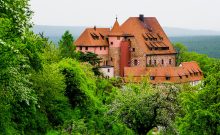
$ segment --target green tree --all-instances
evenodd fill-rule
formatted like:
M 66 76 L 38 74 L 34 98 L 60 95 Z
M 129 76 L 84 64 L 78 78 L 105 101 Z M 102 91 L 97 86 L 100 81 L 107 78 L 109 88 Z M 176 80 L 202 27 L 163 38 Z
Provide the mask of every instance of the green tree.
M 109 113 L 115 115 L 116 119 L 119 119 L 124 123 L 130 128 L 134 130 L 136 133 L 145 135 L 146 134 L 152 129 L 155 127 L 160 126 L 164 127 L 165 131 L 170 132 L 173 134 L 177 133 L 176 132 L 173 127 L 172 122 L 175 118 L 175 114 L 178 108 L 177 104 L 176 103 L 176 96 L 178 92 L 178 89 L 172 85 L 162 86 L 159 88 L 153 88 L 150 84 L 146 83 L 144 83 L 140 85 L 136 84 L 129 84 L 125 86 L 122 90 L 119 90 L 117 94 L 115 99 L 111 105 L 111 107 Z
M 183 58 L 184 60 L 183 56 L 186 51 L 187 53 L 187 47 L 180 43 L 176 43 L 175 45 L 174 43 L 174 47 L 175 49 L 177 54 L 176 57 L 176 65 L 179 65 L 182 61 L 183 63 Z
M 85 53 L 81 52 L 79 52 L 79 57 L 78 59 L 82 62 L 87 62 L 93 66 L 93 67 L 92 69 L 95 74 L 95 75 L 100 76 L 101 74 L 101 72 L 99 70 L 99 66 L 102 59 L 100 57 L 99 58 L 97 54 L 90 52 Z
M 30 9 L 29 4 L 29 0 L 12 0 L 14 1 L 8 0 L 0 0 L 0 18 L 7 18 L 10 23 L 11 23 L 10 27 L 10 31 L 7 32 L 10 33 L 7 38 L 18 37 L 16 36 L 20 37 L 23 36 L 23 35 L 32 25 L 31 21 L 30 23 L 31 17 L 33 12 Z
M 75 60 L 71 59 L 65 59 L 61 61 L 60 61 L 59 65 L 61 73 L 65 76 L 65 80 L 66 86 L 65 95 L 68 97 L 71 104 L 73 108 L 79 106 L 81 107 L 95 102 L 90 102 L 94 100 L 94 93 L 96 88 L 95 81 L 96 80 L 93 73 L 91 71 L 91 66 L 87 65 L 89 64 L 84 64 L 80 63 Z
M 219 85 L 220 79 L 220 62 L 217 62 L 211 69 L 210 67 L 210 72 L 204 82 L 205 86 L 201 88 L 201 87 L 196 89 L 195 87 L 182 93 L 179 98 L 180 99 L 181 111 L 177 119 L 177 122 L 179 133 L 184 135 L 193 134 L 205 134 L 210 135 L 208 134 L 216 135 L 220 134 L 220 109 L 219 111 L 220 105 L 220 83 Z
M 20 53 L 21 52 L 14 47 L 13 47 L 15 43 L 10 41 L 11 44 L 4 42 L 0 39 L 0 52 L 1 56 L 0 61 L 0 77 L 1 75 L 0 83 L 1 103 L 5 106 L 2 106 L 3 110 L 2 110 L 1 114 L 5 114 L 7 110 L 7 114 L 9 115 L 1 116 L 0 125 L 0 131 L 5 134 L 6 134 L 11 130 L 15 130 L 23 132 L 25 127 L 27 128 L 27 121 L 24 120 L 29 117 L 28 115 L 32 113 L 31 110 L 34 112 L 33 107 L 34 109 L 37 101 L 36 96 L 33 91 L 34 90 L 30 88 L 31 84 L 31 83 L 29 79 L 30 78 L 30 74 L 25 72 L 30 69 L 30 67 L 27 62 L 25 57 Z M 15 123 L 18 119 L 20 121 L 17 124 L 17 128 L 13 127 L 11 121 Z M 27 110 L 26 114 L 26 116 L 21 112 Z M 9 123 L 8 127 L 5 127 L 5 123 Z M 18 111 L 22 111 L 20 112 L 18 114 Z M 7 118 L 4 120 L 2 119 Z M 17 129 L 20 128 L 19 130 Z
M 55 64 L 48 65 L 50 64 L 45 64 L 43 70 L 39 72 L 34 73 L 32 77 L 33 86 L 32 86 L 35 91 L 37 95 L 38 100 L 38 104 L 40 112 L 44 114 L 47 118 L 50 124 L 53 128 L 64 124 L 65 121 L 72 118 L 71 116 L 72 110 L 71 111 L 71 106 L 68 102 L 68 98 L 64 95 L 65 93 L 66 84 L 65 83 L 64 76 L 60 73 L 58 64 L 53 63 Z
M 66 58 L 77 58 L 76 47 L 73 43 L 74 41 L 73 37 L 71 33 L 68 32 L 70 31 L 65 31 L 64 35 L 63 35 L 61 40 L 60 40 L 58 44 L 59 44 L 60 53 L 61 57 Z

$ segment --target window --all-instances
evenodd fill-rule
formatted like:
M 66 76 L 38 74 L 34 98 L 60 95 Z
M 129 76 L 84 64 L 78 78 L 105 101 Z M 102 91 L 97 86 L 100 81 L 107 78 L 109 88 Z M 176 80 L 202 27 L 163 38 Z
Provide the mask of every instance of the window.
M 168 76 L 166 76 L 166 80 L 170 80 L 170 77 Z
M 132 48 L 132 51 L 135 52 L 135 48 Z
M 149 61 L 149 65 L 153 64 L 152 63 L 150 59 Z
M 102 47 L 100 47 L 100 50 L 102 50 Z
M 113 61 L 113 58 L 111 56 L 111 61 Z
M 190 76 L 193 76 L 192 72 L 191 74 L 190 72 Z
M 106 47 L 104 47 L 104 50 L 106 50 Z
M 80 50 L 82 50 L 82 46 L 80 46 Z
M 162 62 L 162 66 L 164 64 L 164 60 L 162 58 L 161 64 Z
M 110 72 L 110 69 L 108 69 L 108 72 Z
M 134 63 L 135 66 L 138 65 L 138 59 L 137 61 L 135 58 Z
M 113 45 L 113 42 L 109 43 L 112 45 Z
M 186 78 L 188 78 L 188 75 L 186 75 Z
M 88 50 L 88 47 L 85 47 L 85 50 Z
M 157 64 L 155 59 L 154 61 L 154 65 L 156 65 Z
M 120 37 L 118 35 L 117 40 L 120 40 Z
M 182 78 L 182 76 L 178 76 L 180 77 L 181 80 Z
M 155 80 L 155 76 L 150 76 L 150 80 Z
M 172 64 L 172 60 L 170 58 L 169 60 L 169 64 Z

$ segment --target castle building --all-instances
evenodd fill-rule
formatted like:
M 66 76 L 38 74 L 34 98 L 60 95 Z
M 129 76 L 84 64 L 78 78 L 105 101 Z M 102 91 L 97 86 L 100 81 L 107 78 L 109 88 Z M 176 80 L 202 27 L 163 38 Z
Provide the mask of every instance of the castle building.
M 100 69 L 106 77 L 123 77 L 126 82 L 130 81 L 135 82 L 140 82 L 144 78 L 148 77 L 151 83 L 155 84 L 160 83 L 168 82 L 179 83 L 184 83 L 188 82 L 193 84 L 193 85 L 198 83 L 202 80 L 203 76 L 202 72 L 200 68 L 196 62 L 187 62 L 181 63 L 178 67 L 176 64 L 176 52 L 170 41 L 155 17 L 144 17 L 144 15 L 140 15 L 139 17 L 131 17 L 125 21 L 122 25 L 119 25 L 117 17 L 112 29 L 108 28 L 86 28 L 85 30 L 75 42 L 78 51 L 87 52 L 92 52 L 97 54 L 103 60 L 100 64 Z

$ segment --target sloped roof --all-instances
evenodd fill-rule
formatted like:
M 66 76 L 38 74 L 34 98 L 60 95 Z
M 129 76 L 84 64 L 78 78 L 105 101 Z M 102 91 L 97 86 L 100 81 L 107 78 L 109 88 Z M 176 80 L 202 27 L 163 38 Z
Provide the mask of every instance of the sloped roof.
M 125 78 L 128 77 L 134 77 L 136 82 L 140 81 L 141 77 L 151 76 L 155 77 L 155 80 L 151 80 L 151 83 L 155 84 L 160 83 L 168 82 L 177 83 L 188 82 L 202 80 L 203 76 L 201 69 L 195 61 L 191 61 L 193 62 L 185 62 L 181 63 L 179 67 L 125 67 L 124 70 L 124 74 Z M 170 77 L 171 78 L 170 80 L 166 80 L 166 77 Z M 197 73 L 197 75 L 193 74 L 196 73 Z
M 121 31 L 120 26 L 117 20 L 117 18 L 113 26 L 113 27 L 108 35 L 109 36 L 122 36 L 124 33 Z
M 108 42 L 106 38 L 110 31 L 110 29 L 108 28 L 86 28 L 85 30 L 80 36 L 74 43 L 76 46 L 108 46 Z
M 129 19 L 124 22 L 121 26 L 121 30 L 125 33 L 129 34 L 134 35 L 135 38 L 137 42 L 138 47 L 142 49 L 143 50 L 145 54 L 149 55 L 156 54 L 175 54 L 176 52 L 172 45 L 167 36 L 160 25 L 155 17 L 145 17 L 143 22 L 138 18 L 140 17 L 130 17 Z M 150 45 L 157 47 L 169 47 L 169 50 L 150 50 L 148 46 L 152 46 Z M 145 37 L 149 39 L 153 38 L 158 39 L 155 41 L 145 40 Z

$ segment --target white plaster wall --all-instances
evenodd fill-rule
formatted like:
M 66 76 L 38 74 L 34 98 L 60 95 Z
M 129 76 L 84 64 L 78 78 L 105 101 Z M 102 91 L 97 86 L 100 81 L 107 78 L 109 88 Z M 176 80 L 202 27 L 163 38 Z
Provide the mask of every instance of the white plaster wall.
M 100 72 L 102 72 L 104 76 L 105 77 L 110 78 L 114 77 L 114 68 L 112 67 L 106 67 L 102 68 L 99 68 Z M 108 73 L 108 68 L 110 70 Z

